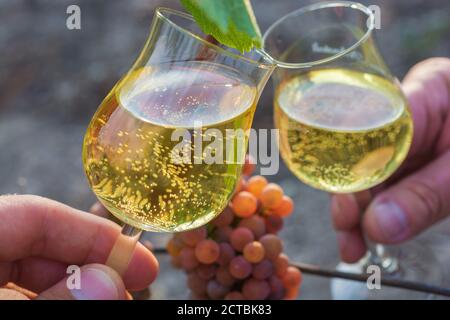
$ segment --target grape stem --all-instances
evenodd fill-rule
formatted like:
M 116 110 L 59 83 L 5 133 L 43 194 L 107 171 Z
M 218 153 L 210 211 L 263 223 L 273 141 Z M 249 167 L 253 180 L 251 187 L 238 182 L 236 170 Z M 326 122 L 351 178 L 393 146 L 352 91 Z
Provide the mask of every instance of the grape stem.
M 354 281 L 367 282 L 369 275 L 339 271 L 332 269 L 325 269 L 315 265 L 298 262 L 291 262 L 290 265 L 295 267 L 304 273 L 323 277 L 334 278 L 340 278 Z M 450 289 L 426 284 L 418 282 L 396 279 L 388 275 L 384 275 L 381 280 L 381 285 L 400 288 L 444 296 L 450 297 Z M 166 254 L 167 250 L 164 248 L 155 248 L 152 252 L 155 254 Z

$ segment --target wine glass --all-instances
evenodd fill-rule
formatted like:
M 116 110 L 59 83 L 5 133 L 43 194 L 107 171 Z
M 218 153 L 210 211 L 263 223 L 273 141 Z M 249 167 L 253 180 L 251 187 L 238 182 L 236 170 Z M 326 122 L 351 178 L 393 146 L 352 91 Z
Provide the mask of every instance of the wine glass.
M 275 91 L 274 103 L 275 123 L 280 135 L 279 148 L 283 159 L 294 175 L 310 186 L 333 193 L 351 193 L 366 190 L 383 182 L 395 172 L 407 156 L 413 136 L 413 125 L 410 111 L 397 79 L 392 75 L 379 53 L 372 35 L 374 28 L 374 16 L 368 8 L 358 3 L 343 1 L 335 1 L 313 4 L 288 14 L 274 23 L 263 36 L 265 52 L 269 54 L 278 66 L 273 76 Z M 399 256 L 388 254 L 384 247 L 366 240 L 369 253 L 356 265 L 340 264 L 337 269 L 361 273 L 365 273 L 369 265 L 378 265 L 383 275 L 431 283 L 439 283 L 441 275 L 436 259 L 430 251 L 417 248 L 413 250 L 402 250 Z M 365 283 L 334 279 L 331 284 L 334 298 L 366 299 L 393 298 L 424 298 L 423 293 L 404 292 L 384 287 L 380 290 L 368 290 Z
M 253 51 L 243 55 L 229 48 L 212 43 L 198 28 L 190 15 L 165 8 L 158 8 L 155 12 L 150 33 L 143 49 L 133 66 L 113 88 L 100 105 L 89 125 L 83 142 L 83 163 L 90 186 L 102 204 L 116 217 L 125 223 L 122 231 L 106 263 L 121 274 L 125 271 L 137 240 L 142 230 L 158 232 L 177 232 L 196 228 L 207 223 L 219 214 L 227 204 L 239 179 L 247 147 L 247 137 L 232 133 L 238 130 L 247 131 L 251 126 L 254 113 L 261 91 L 275 67 L 269 58 L 262 52 Z

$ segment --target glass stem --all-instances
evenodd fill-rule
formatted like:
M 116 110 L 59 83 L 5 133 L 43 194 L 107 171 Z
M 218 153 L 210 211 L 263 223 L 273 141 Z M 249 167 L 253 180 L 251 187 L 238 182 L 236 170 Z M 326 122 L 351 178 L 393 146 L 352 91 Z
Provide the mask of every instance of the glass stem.
M 127 224 L 123 224 L 122 230 L 120 234 L 117 238 L 115 243 L 109 255 L 105 264 L 110 267 L 117 271 L 121 275 L 123 275 L 127 269 L 136 245 L 143 231 L 139 229 Z
M 387 253 L 385 246 L 372 242 L 364 233 L 364 239 L 366 244 L 367 250 L 367 254 L 365 263 L 366 267 L 370 265 L 376 265 L 380 267 L 382 272 L 386 274 L 390 274 L 394 273 L 398 271 L 398 262 L 397 258 L 392 256 Z

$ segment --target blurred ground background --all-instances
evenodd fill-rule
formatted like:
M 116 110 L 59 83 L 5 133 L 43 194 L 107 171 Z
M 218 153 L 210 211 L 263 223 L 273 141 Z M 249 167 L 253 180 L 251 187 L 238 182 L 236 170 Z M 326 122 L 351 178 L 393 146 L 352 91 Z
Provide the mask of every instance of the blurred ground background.
M 49 197 L 86 211 L 96 199 L 88 188 L 81 164 L 81 147 L 83 135 L 90 119 L 101 101 L 119 78 L 132 64 L 147 37 L 154 9 L 158 6 L 181 8 L 177 0 L 0 0 L 0 193 L 29 193 Z M 400 79 L 414 63 L 431 56 L 450 56 L 450 2 L 446 0 L 369 0 L 362 3 L 379 5 L 382 10 L 382 29 L 377 32 L 379 46 L 388 64 Z M 280 174 L 269 179 L 280 183 L 296 201 L 296 212 L 287 222 L 281 234 L 286 243 L 285 249 L 292 259 L 332 268 L 339 262 L 334 233 L 329 219 L 328 195 L 300 184 L 282 164 Z M 183 273 L 172 269 L 166 257 L 160 256 L 161 274 L 153 286 L 153 298 L 175 299 L 187 297 Z M 280 16 L 314 1 L 286 0 L 252 0 L 255 13 L 263 31 Z M 450 260 L 450 229 L 448 221 L 416 240 L 429 247 L 440 257 L 443 268 L 448 271 Z M 329 299 L 329 280 L 306 275 L 300 299 Z M 260 101 L 254 123 L 256 128 L 272 128 L 272 87 L 269 83 Z M 80 5 L 82 13 L 82 31 L 69 31 L 66 27 L 66 7 L 71 4 Z M 166 234 L 145 235 L 157 245 L 161 245 L 168 239 Z M 450 286 L 448 281 L 439 285 Z

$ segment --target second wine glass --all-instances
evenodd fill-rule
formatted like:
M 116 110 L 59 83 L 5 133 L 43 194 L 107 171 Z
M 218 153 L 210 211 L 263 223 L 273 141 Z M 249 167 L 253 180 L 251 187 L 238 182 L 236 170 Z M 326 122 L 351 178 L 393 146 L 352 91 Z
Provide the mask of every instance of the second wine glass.
M 398 80 L 392 75 L 379 53 L 372 35 L 375 23 L 373 13 L 366 7 L 356 2 L 337 1 L 314 4 L 286 15 L 271 26 L 264 35 L 264 50 L 272 57 L 279 67 L 274 74 L 275 98 L 275 125 L 280 131 L 280 148 L 281 154 L 289 169 L 303 182 L 315 188 L 334 193 L 351 193 L 366 190 L 383 182 L 397 170 L 407 156 L 413 138 L 413 123 L 407 101 L 402 92 Z M 406 254 L 402 253 L 401 259 L 386 253 L 384 247 L 366 240 L 369 250 L 365 258 L 355 265 L 340 264 L 339 268 L 348 271 L 364 273 L 368 265 L 378 265 L 385 276 L 392 276 L 435 283 L 441 278 L 433 254 L 416 248 Z M 366 285 L 348 281 L 334 280 L 332 284 L 334 298 L 397 298 L 400 294 L 395 290 L 368 291 Z M 403 292 L 403 297 L 424 298 L 423 294 Z

